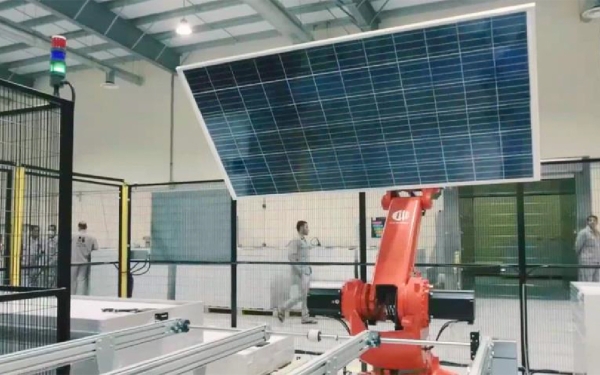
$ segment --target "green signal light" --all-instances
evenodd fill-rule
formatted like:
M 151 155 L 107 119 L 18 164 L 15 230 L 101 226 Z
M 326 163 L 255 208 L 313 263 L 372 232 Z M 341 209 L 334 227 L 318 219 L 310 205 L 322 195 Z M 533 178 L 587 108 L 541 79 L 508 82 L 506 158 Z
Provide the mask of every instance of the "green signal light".
M 65 75 L 66 73 L 66 66 L 65 62 L 59 61 L 52 61 L 50 65 L 50 72 L 53 74 L 61 75 Z

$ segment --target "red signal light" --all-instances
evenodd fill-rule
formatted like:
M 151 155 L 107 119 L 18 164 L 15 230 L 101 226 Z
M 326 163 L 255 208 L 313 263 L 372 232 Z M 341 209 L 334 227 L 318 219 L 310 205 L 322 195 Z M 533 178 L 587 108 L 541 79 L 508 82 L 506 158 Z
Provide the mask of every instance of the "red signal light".
M 53 48 L 57 48 L 66 49 L 66 38 L 63 36 L 52 36 L 51 43 L 51 47 Z

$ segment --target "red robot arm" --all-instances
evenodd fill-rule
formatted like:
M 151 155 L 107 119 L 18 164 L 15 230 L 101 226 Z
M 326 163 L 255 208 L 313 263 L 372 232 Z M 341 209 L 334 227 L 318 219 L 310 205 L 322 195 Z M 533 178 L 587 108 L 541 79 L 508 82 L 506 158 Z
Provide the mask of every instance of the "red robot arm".
M 414 267 L 418 237 L 423 213 L 432 207 L 432 195 L 437 193 L 440 189 L 423 189 L 420 196 L 415 196 L 413 192 L 407 197 L 402 197 L 396 192 L 389 192 L 382 198 L 382 207 L 388 211 L 371 285 L 358 280 L 347 281 L 342 290 L 342 314 L 349 323 L 351 334 L 355 335 L 367 329 L 367 322 L 384 321 L 391 320 L 395 325 L 395 331 L 381 332 L 381 338 L 414 339 L 424 339 L 428 336 L 429 318 L 429 296 L 430 286 L 427 280 L 414 273 Z M 384 344 L 368 351 L 360 359 L 373 366 L 375 374 L 380 375 L 396 373 L 400 370 L 411 370 L 418 374 L 437 375 L 455 375 L 439 367 L 439 361 L 430 351 L 419 346 Z

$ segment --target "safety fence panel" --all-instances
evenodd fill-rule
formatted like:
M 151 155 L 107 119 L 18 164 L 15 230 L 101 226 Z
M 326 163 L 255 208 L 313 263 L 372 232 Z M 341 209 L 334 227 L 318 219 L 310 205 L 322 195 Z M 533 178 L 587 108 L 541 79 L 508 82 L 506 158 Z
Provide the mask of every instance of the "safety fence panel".
M 344 334 L 345 327 L 333 319 L 319 317 L 316 325 L 301 325 L 301 303 L 293 304 L 283 324 L 276 317 L 277 307 L 301 292 L 293 280 L 288 245 L 297 238 L 296 223 L 301 220 L 308 223 L 307 241 L 310 246 L 311 288 L 340 288 L 348 279 L 365 277 L 368 283 L 372 277 L 387 212 L 380 206 L 384 190 L 364 193 L 306 194 L 295 196 L 242 198 L 233 205 L 222 183 L 133 186 L 131 196 L 131 272 L 134 282 L 133 297 L 203 301 L 207 309 L 206 319 L 209 324 L 228 325 L 235 321 L 240 328 L 266 322 L 276 330 L 302 333 L 318 327 L 322 332 Z M 508 184 L 445 189 L 422 218 L 414 270 L 428 279 L 435 290 L 473 290 L 475 297 L 475 323 L 471 325 L 433 319 L 428 337 L 434 340 L 443 327 L 440 339 L 451 341 L 468 341 L 470 332 L 479 331 L 482 335 L 518 341 L 520 364 L 536 371 L 546 369 L 567 372 L 573 371 L 573 330 L 568 288 L 572 281 L 597 278 L 599 261 L 577 257 L 576 236 L 587 225 L 586 217 L 600 212 L 600 162 L 544 163 L 542 170 L 543 181 L 521 184 Z M 469 362 L 469 353 L 462 348 L 441 347 L 433 350 L 448 364 L 460 366 Z M 320 352 L 336 344 L 327 340 L 317 344 L 295 335 L 296 348 L 301 351 Z M 103 264 L 93 273 L 98 279 L 103 271 L 116 277 L 115 265 Z M 389 322 L 375 326 L 381 330 L 394 329 Z M 115 253 L 111 260 L 119 262 Z
M 347 336 L 348 332 L 342 322 L 332 318 L 318 318 L 316 324 L 302 324 L 302 286 L 293 279 L 291 267 L 292 263 L 282 261 L 275 264 L 239 264 L 237 268 L 237 281 L 238 327 L 247 328 L 266 322 L 275 331 L 289 332 L 305 335 L 293 337 L 295 344 L 295 349 L 300 352 L 320 353 L 340 343 L 333 340 L 324 340 L 320 342 L 309 341 L 306 336 L 310 329 L 318 329 L 325 333 Z M 311 265 L 312 273 L 310 280 L 310 288 L 340 288 L 345 281 L 353 278 L 354 270 L 354 263 L 331 265 L 325 263 Z M 280 322 L 277 316 L 277 308 L 285 304 L 289 300 L 296 300 L 286 312 L 284 322 Z
M 358 255 L 359 239 L 359 213 L 357 193 L 336 192 L 338 193 L 314 193 L 289 196 L 252 197 L 239 199 L 237 204 L 238 220 L 238 245 L 240 249 L 238 261 L 266 261 L 280 259 L 282 253 L 286 253 L 287 246 L 291 240 L 298 238 L 296 226 L 299 221 L 305 221 L 308 225 L 307 241 L 315 248 L 313 261 L 328 262 L 353 262 Z
M 39 294 L 68 286 L 69 250 L 71 203 L 73 140 L 73 103 L 21 86 L 0 80 L 0 249 L 2 256 L 2 270 L 0 303 L 2 326 L 6 328 L 15 325 L 23 328 L 23 333 L 17 332 L 13 335 L 2 335 L 2 352 L 8 352 L 65 340 L 69 338 L 68 315 L 70 301 L 66 290 L 38 298 Z
M 56 289 L 34 290 L 24 287 L 11 287 L 1 286 L 0 291 L 0 355 L 56 343 L 57 335 L 56 326 L 58 309 L 57 304 L 57 296 L 69 296 L 64 290 Z
M 232 223 L 232 200 L 223 182 L 209 182 L 194 184 L 172 184 L 132 187 L 131 198 L 131 274 L 133 278 L 133 298 L 152 298 L 186 300 L 201 300 L 210 308 L 229 308 L 231 304 L 231 282 L 230 263 L 235 252 L 232 248 L 232 231 L 236 228 Z

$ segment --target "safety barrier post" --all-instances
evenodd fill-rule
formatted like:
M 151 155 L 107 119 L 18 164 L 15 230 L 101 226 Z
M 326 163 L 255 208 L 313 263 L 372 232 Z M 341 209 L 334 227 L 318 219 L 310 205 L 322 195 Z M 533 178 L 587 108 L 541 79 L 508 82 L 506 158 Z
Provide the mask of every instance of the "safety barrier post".
M 20 286 L 21 276 L 22 235 L 24 209 L 25 187 L 25 170 L 22 166 L 15 169 L 13 180 L 13 191 L 11 237 L 12 237 L 10 255 L 10 286 Z
M 517 183 L 516 188 L 517 229 L 518 261 L 519 283 L 519 297 L 520 319 L 520 325 L 521 333 L 520 337 L 521 347 L 521 356 L 522 366 L 529 372 L 528 338 L 527 319 L 527 297 L 526 293 L 527 273 L 526 240 L 526 224 L 524 183 Z
M 232 199 L 231 202 L 230 221 L 231 219 L 231 296 L 230 294 L 231 302 L 231 327 L 237 327 L 237 257 L 237 236 L 238 238 L 237 229 L 237 201 Z
M 119 199 L 120 204 L 119 217 L 119 246 L 118 273 L 119 277 L 118 284 L 118 297 L 123 298 L 130 298 L 132 293 L 132 289 L 130 286 L 131 279 L 130 258 L 131 246 L 130 248 L 131 230 L 130 222 L 131 218 L 131 187 L 126 184 L 123 184 L 120 190 Z
M 366 282 L 367 280 L 367 228 L 366 205 L 366 192 L 360 192 L 359 195 L 359 258 L 360 268 L 359 276 L 361 281 Z
M 11 247 L 12 204 L 13 181 L 14 175 L 13 170 L 9 169 L 2 169 L 0 172 L 6 173 L 6 184 L 5 209 L 5 214 L 4 221 L 5 225 L 4 238 L 2 252 L 2 256 L 4 263 L 5 271 L 3 275 L 3 285 L 10 285 L 10 280 L 11 266 L 10 257 L 12 248 Z

